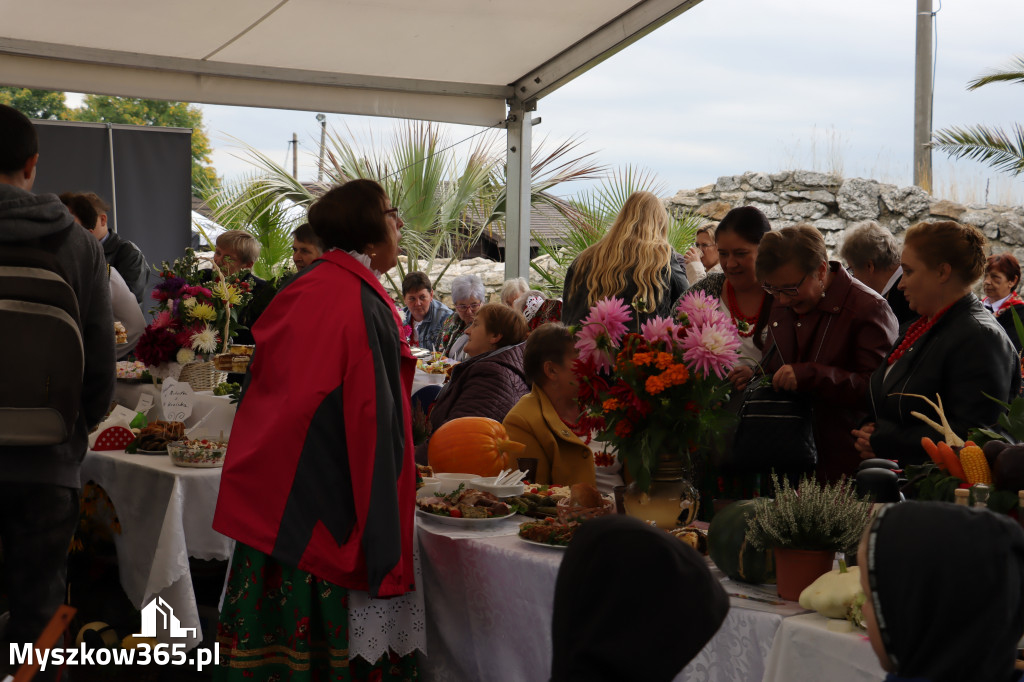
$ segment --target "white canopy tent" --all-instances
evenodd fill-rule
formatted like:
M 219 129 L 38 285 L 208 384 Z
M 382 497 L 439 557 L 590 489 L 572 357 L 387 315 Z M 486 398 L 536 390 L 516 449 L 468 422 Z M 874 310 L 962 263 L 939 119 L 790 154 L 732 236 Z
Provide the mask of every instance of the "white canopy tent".
M 696 4 L 701 0 L 519 0 L 510 3 L 491 0 L 181 0 L 171 3 L 106 0 L 85 3 L 60 0 L 5 2 L 0 30 L 0 85 L 207 103 L 293 109 L 428 120 L 506 128 L 508 137 L 508 186 L 506 273 L 511 277 L 529 273 L 530 113 L 538 100 Z

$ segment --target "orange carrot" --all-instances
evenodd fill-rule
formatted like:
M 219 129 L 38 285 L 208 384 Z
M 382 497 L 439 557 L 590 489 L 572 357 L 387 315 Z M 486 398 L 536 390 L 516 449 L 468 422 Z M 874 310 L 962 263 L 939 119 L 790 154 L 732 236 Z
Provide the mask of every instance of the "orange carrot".
M 921 437 L 921 445 L 933 462 L 941 468 L 946 468 L 946 464 L 943 458 L 939 454 L 936 444 L 929 437 Z
M 946 467 L 951 475 L 965 481 L 967 480 L 966 474 L 956 454 L 948 444 L 943 441 L 941 441 L 936 444 L 939 454 L 946 463 Z

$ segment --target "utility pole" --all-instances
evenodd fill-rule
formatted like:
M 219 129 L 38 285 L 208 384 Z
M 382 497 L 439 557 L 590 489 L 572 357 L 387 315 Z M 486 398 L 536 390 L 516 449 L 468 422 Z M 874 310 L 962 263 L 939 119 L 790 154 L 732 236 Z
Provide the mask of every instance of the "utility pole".
M 293 178 L 297 179 L 297 144 L 298 146 L 297 134 L 293 132 L 293 135 L 291 143 L 292 147 L 293 173 Z
M 932 0 L 917 0 L 916 32 L 915 85 L 914 129 L 914 184 L 927 192 L 932 193 L 932 170 L 930 141 L 932 132 L 933 74 L 933 44 L 932 40 L 934 16 L 932 10 Z
M 316 118 L 321 126 L 321 131 L 319 155 L 318 176 L 317 181 L 322 183 L 323 175 L 326 127 L 326 115 L 322 113 L 317 113 Z

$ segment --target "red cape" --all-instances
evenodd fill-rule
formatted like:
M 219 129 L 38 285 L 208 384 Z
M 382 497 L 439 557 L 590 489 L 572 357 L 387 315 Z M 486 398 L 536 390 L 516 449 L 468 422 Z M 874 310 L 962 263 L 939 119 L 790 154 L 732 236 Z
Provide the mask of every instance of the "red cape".
M 282 289 L 253 328 L 257 348 L 233 426 L 213 525 L 216 530 L 277 559 L 343 587 L 366 590 L 374 596 L 394 596 L 414 589 L 412 550 L 415 479 L 409 398 L 416 363 L 400 333 L 401 318 L 381 285 L 364 266 L 346 253 L 333 250 Z

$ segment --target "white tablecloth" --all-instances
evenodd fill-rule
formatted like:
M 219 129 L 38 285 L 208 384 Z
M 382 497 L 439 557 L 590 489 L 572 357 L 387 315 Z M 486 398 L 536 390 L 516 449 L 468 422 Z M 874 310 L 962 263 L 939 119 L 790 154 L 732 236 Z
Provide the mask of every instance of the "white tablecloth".
M 129 455 L 122 451 L 106 452 L 89 451 L 82 465 L 81 481 L 93 480 L 107 491 L 120 520 L 122 531 L 115 539 L 122 587 L 136 608 L 141 608 L 156 596 L 162 597 L 174 610 L 183 627 L 196 629 L 197 636 L 188 638 L 186 645 L 189 650 L 201 641 L 202 626 L 192 586 L 188 558 L 229 559 L 235 542 L 212 529 L 222 469 L 194 469 L 174 466 L 168 456 Z M 424 601 L 418 556 L 415 558 L 417 591 L 394 599 L 374 600 L 366 592 L 350 592 L 350 654 L 374 662 L 390 649 L 401 655 L 427 650 Z M 172 643 L 180 643 L 161 633 L 158 639 Z
M 228 439 L 236 410 L 236 405 L 232 404 L 229 396 L 214 396 L 211 391 L 195 392 L 192 415 L 184 423 L 190 436 L 201 438 L 219 438 L 223 432 L 224 440 Z M 117 381 L 114 397 L 116 402 L 134 411 L 141 396 L 146 393 L 153 398 L 153 407 L 146 413 L 149 420 L 164 419 L 159 388 L 150 383 L 128 383 Z
M 426 681 L 449 682 L 485 680 L 522 681 L 547 680 L 552 660 L 551 627 L 555 582 L 564 551 L 529 545 L 514 535 L 520 519 L 515 519 L 499 537 L 466 537 L 469 533 L 432 523 L 420 523 L 419 533 L 427 611 L 429 657 L 422 662 L 421 673 Z M 676 680 L 723 682 L 737 682 L 762 679 L 765 661 L 784 616 L 767 606 L 754 610 L 734 599 L 732 608 L 717 635 L 680 674 Z
M 190 650 L 201 641 L 202 627 L 192 586 L 188 558 L 228 560 L 233 548 L 233 541 L 211 529 L 220 481 L 220 470 L 182 468 L 174 465 L 168 456 L 133 455 L 118 451 L 101 452 L 89 451 L 82 464 L 81 482 L 94 481 L 108 493 L 117 513 L 123 532 L 115 536 L 121 584 L 128 598 L 140 609 L 157 596 L 162 597 L 174 610 L 183 627 L 196 629 L 196 635 L 187 638 L 186 645 Z M 160 640 L 175 643 L 180 641 L 159 636 Z
M 870 643 L 863 632 L 835 632 L 828 629 L 828 620 L 815 612 L 785 619 L 776 637 L 766 664 L 764 682 L 790 682 L 794 680 L 821 680 L 851 682 L 878 682 L 886 676 L 872 650 Z

